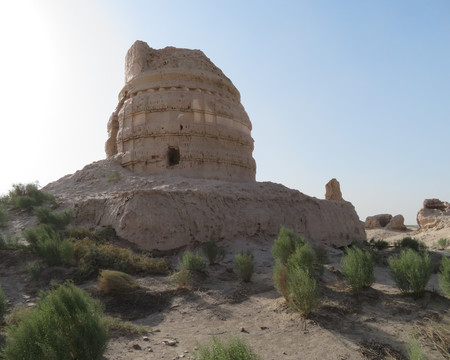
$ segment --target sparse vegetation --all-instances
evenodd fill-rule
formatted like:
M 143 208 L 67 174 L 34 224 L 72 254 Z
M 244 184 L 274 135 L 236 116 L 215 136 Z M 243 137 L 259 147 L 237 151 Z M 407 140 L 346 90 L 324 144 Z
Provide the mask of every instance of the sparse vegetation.
M 427 247 L 426 247 L 425 243 L 421 242 L 414 238 L 409 237 L 405 237 L 400 241 L 395 243 L 395 246 L 399 248 L 405 249 L 406 248 L 412 249 L 416 251 L 426 250 Z
M 294 253 L 297 247 L 299 247 L 305 244 L 306 240 L 299 236 L 295 235 L 292 231 L 285 228 L 286 227 L 281 227 L 279 234 L 274 243 L 271 250 L 272 255 L 276 261 L 286 265 L 287 261 L 290 255 Z
M 49 208 L 44 206 L 34 207 L 34 213 L 37 217 L 40 223 L 49 225 L 56 230 L 63 230 L 70 222 L 72 218 L 73 214 L 71 209 L 67 209 L 61 212 L 54 212 Z
M 157 260 L 144 254 L 137 254 L 128 249 L 123 248 L 110 243 L 98 242 L 87 237 L 81 240 L 74 240 L 74 253 L 76 261 L 78 265 L 78 270 L 77 279 L 81 280 L 98 276 L 101 269 L 108 269 L 120 271 L 130 274 L 166 274 L 169 269 L 168 263 L 164 260 Z
M 429 319 L 425 319 L 420 325 L 421 326 L 416 326 L 416 331 L 418 335 L 422 336 L 425 342 L 433 348 L 441 355 L 442 359 L 450 359 L 450 318 L 448 314 L 444 314 L 436 320 Z
M 441 250 L 443 250 L 450 246 L 450 239 L 444 238 L 440 238 L 437 242 L 437 247 Z
M 41 270 L 41 268 L 38 262 L 36 261 L 29 261 L 28 263 L 27 261 L 25 268 L 28 275 L 30 276 L 31 280 L 35 281 L 39 279 Z
M 320 244 L 316 246 L 315 245 L 314 250 L 318 263 L 323 265 L 327 263 L 328 261 L 328 251 L 326 247 L 324 245 Z
M 398 287 L 402 293 L 407 293 L 411 292 L 416 297 L 422 296 L 432 272 L 432 266 L 430 258 L 426 251 L 422 256 L 412 249 L 401 250 L 400 256 L 394 256 L 389 259 L 389 266 L 394 279 Z
M 54 230 L 52 226 L 43 224 L 35 228 L 28 228 L 24 233 L 25 238 L 29 244 L 31 250 L 43 258 L 49 266 L 65 264 L 70 266 L 75 264 L 74 257 L 74 244 L 67 239 L 62 239 L 58 232 Z
M 237 337 L 231 338 L 226 342 L 222 342 L 219 338 L 214 337 L 212 343 L 209 345 L 199 345 L 196 354 L 196 360 L 262 360 L 262 358 L 255 353 L 247 343 L 247 342 Z
M 250 252 L 241 252 L 235 255 L 235 257 L 237 271 L 240 277 L 244 282 L 248 282 L 250 281 L 254 271 L 253 256 Z
M 197 253 L 194 254 L 193 252 L 189 251 L 185 251 L 181 260 L 178 265 L 180 270 L 185 269 L 185 270 L 196 271 L 200 272 L 205 270 L 206 266 L 206 264 L 202 256 Z
M 136 325 L 131 322 L 122 320 L 121 319 L 109 316 L 105 316 L 101 319 L 101 323 L 108 329 L 108 333 L 110 337 L 128 336 L 143 335 L 149 333 L 152 329 L 148 327 L 143 325 Z
M 289 273 L 287 283 L 288 300 L 291 307 L 296 310 L 301 312 L 306 315 L 308 315 L 318 307 L 320 300 L 320 293 L 315 279 L 310 275 L 308 271 L 300 267 L 289 268 Z
M 450 258 L 448 257 L 443 257 L 442 259 L 440 271 L 438 275 L 439 281 L 440 286 L 443 292 L 448 296 L 450 296 Z
M 108 184 L 109 183 L 117 183 L 121 178 L 120 172 L 117 170 L 115 170 L 106 176 Z
M 2 323 L 5 315 L 6 314 L 7 304 L 6 298 L 3 291 L 1 285 L 0 288 L 0 324 Z
M 4 237 L 0 231 L 0 249 L 7 249 L 11 250 L 14 249 L 22 248 L 25 246 L 21 244 L 20 245 L 18 237 L 11 234 L 12 233 L 7 233 Z
M 8 211 L 5 205 L 6 204 L 0 203 L 0 227 L 4 227 L 7 223 L 9 219 L 9 216 Z
M 357 247 L 353 248 L 347 248 L 345 253 L 342 258 L 343 273 L 354 293 L 360 293 L 363 288 L 370 287 L 373 283 L 375 279 L 374 277 L 373 260 L 371 255 L 368 251 L 364 251 Z
M 188 287 L 191 285 L 192 277 L 191 271 L 186 269 L 182 269 L 180 270 L 174 274 L 175 280 L 178 288 L 183 288 Z
M 101 321 L 102 317 L 102 310 L 99 302 L 93 299 L 89 295 L 72 284 L 66 283 L 47 293 L 41 293 L 41 298 L 35 308 L 25 313 L 17 326 L 11 324 L 7 327 L 8 339 L 2 355 L 5 360 L 41 360 L 56 359 L 60 360 L 89 359 L 95 360 L 101 359 L 107 343 L 107 329 Z
M 409 340 L 408 353 L 409 360 L 427 360 L 418 340 L 412 335 L 411 335 Z
M 100 290 L 104 293 L 109 294 L 121 294 L 128 293 L 138 288 L 138 284 L 133 277 L 125 273 L 119 271 L 109 270 L 102 270 L 99 277 L 98 282 L 98 286 Z
M 18 208 L 27 210 L 31 210 L 35 207 L 40 206 L 45 203 L 55 204 L 55 198 L 52 194 L 46 193 L 38 189 L 38 184 L 14 184 L 12 190 L 10 190 L 8 196 L 4 198 L 4 201 Z
M 211 239 L 210 241 L 204 243 L 202 246 L 203 253 L 204 253 L 208 260 L 210 265 L 212 265 L 219 262 L 223 260 L 226 254 L 226 252 L 224 248 L 218 246 L 215 239 Z
M 376 241 L 373 237 L 369 242 L 369 246 L 370 245 L 374 247 L 378 250 L 380 251 L 388 248 L 389 247 L 389 243 L 386 241 L 382 239 L 377 239 Z

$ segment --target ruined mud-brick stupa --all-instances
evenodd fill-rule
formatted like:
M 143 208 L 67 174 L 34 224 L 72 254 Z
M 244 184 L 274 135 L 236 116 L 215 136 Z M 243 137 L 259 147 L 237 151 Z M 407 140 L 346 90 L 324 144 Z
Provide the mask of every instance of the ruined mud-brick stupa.
M 252 126 L 248 116 L 240 102 L 240 93 L 228 78 L 199 50 L 192 50 L 169 47 L 159 50 L 152 49 L 145 42 L 136 41 L 129 50 L 126 56 L 125 73 L 125 85 L 119 95 L 119 103 L 108 123 L 108 139 L 106 145 L 106 152 L 108 157 L 118 154 L 122 165 L 135 173 L 148 174 L 169 173 L 194 178 L 202 178 L 241 182 L 255 182 L 256 165 L 252 156 L 253 142 L 251 135 Z
M 336 246 L 346 246 L 354 239 L 365 239 L 364 227 L 351 204 L 339 198 L 320 200 L 279 184 L 255 181 L 256 164 L 252 156 L 253 146 L 250 121 L 240 101 L 240 94 L 229 79 L 200 51 L 169 47 L 159 50 L 152 49 L 144 42 L 137 40 L 128 51 L 125 62 L 125 86 L 120 92 L 118 105 L 108 121 L 107 158 L 93 163 L 46 186 L 44 190 L 54 194 L 63 207 L 72 207 L 74 216 L 73 225 L 88 227 L 112 226 L 120 238 L 127 240 L 142 249 L 154 251 L 168 251 L 197 245 L 213 238 L 220 240 L 266 239 L 275 237 L 283 225 L 313 242 Z

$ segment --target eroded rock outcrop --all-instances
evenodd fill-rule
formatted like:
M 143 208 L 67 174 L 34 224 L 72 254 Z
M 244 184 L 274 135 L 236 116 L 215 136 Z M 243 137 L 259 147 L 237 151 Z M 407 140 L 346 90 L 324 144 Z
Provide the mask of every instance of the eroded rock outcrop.
M 158 50 L 150 48 L 145 42 L 136 41 L 126 54 L 125 75 L 125 85 L 119 95 L 119 102 L 108 123 L 108 139 L 105 145 L 105 150 L 108 157 L 116 155 L 123 166 L 134 172 L 144 174 L 157 174 L 166 173 L 194 178 L 205 178 L 241 182 L 255 182 L 256 164 L 252 156 L 253 142 L 251 135 L 252 124 L 240 100 L 240 93 L 218 67 L 201 51 L 168 47 Z
M 327 200 L 340 201 L 345 201 L 342 196 L 342 194 L 340 188 L 340 183 L 334 178 L 327 183 L 325 187 L 326 187 L 325 199 Z
M 377 214 L 379 215 L 370 216 L 366 218 L 364 225 L 366 229 L 384 228 L 388 230 L 403 231 L 408 230 L 404 224 L 404 217 L 401 215 L 392 216 L 391 214 Z
M 264 182 L 235 183 L 215 180 L 195 179 L 162 175 L 144 176 L 130 172 L 111 158 L 94 163 L 75 173 L 48 185 L 43 189 L 56 195 L 63 204 L 74 209 L 74 223 L 84 226 L 99 226 L 112 225 L 120 236 L 144 249 L 165 251 L 207 241 L 212 237 L 219 239 L 229 239 L 253 237 L 274 237 L 278 234 L 281 224 L 313 241 L 335 246 L 346 246 L 354 239 L 366 239 L 363 225 L 350 203 L 321 200 L 308 196 L 279 184 Z
M 436 229 L 441 229 L 446 227 L 450 227 L 450 202 L 442 201 L 438 199 L 425 199 L 422 207 L 419 211 L 417 215 L 417 222 L 421 230 Z

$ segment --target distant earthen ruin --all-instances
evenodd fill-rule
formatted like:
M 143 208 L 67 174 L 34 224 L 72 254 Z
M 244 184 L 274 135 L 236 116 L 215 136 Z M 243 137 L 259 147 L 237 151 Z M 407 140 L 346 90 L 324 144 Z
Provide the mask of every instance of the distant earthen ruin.
M 199 50 L 192 50 L 169 47 L 159 50 L 152 49 L 145 42 L 136 41 L 129 50 L 126 56 L 125 73 L 125 85 L 119 95 L 119 102 L 108 123 L 108 139 L 105 146 L 107 157 L 118 155 L 121 165 L 135 173 L 146 174 L 168 173 L 194 178 L 214 179 L 238 182 L 255 182 L 256 164 L 252 156 L 253 142 L 251 135 L 252 126 L 248 116 L 240 101 L 240 93 L 226 76 Z

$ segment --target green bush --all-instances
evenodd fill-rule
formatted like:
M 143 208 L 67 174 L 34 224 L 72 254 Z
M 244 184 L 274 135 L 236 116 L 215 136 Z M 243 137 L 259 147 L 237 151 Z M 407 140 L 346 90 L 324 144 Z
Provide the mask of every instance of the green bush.
M 9 219 L 9 216 L 8 211 L 5 205 L 1 203 L 0 204 L 0 227 L 2 227 L 6 225 Z
M 295 252 L 296 248 L 302 246 L 307 242 L 302 237 L 295 235 L 292 231 L 285 228 L 286 227 L 281 227 L 278 237 L 277 237 L 271 250 L 272 255 L 276 261 L 286 264 L 289 256 Z
M 30 246 L 31 250 L 43 258 L 49 266 L 65 264 L 66 265 L 72 265 L 75 263 L 74 254 L 74 244 L 67 239 L 61 239 L 60 235 L 49 225 L 44 224 L 34 228 L 29 228 L 25 230 L 24 236 Z
M 178 265 L 180 270 L 184 269 L 187 270 L 194 271 L 198 271 L 200 272 L 205 270 L 206 266 L 206 264 L 202 256 L 197 253 L 195 253 L 195 254 L 190 251 L 185 251 L 181 260 Z
M 106 327 L 102 323 L 102 311 L 100 303 L 89 297 L 89 295 L 72 284 L 66 283 L 42 296 L 35 308 L 26 313 L 17 326 L 11 325 L 7 327 L 8 338 L 3 353 L 4 360 L 58 360 L 89 359 L 93 360 L 102 359 L 102 355 L 106 348 L 108 335 Z
M 404 293 L 412 292 L 413 295 L 417 297 L 422 295 L 424 292 L 429 279 L 432 273 L 432 266 L 430 258 L 427 252 L 424 253 L 423 257 L 413 249 L 401 250 L 400 256 L 396 256 L 390 257 L 388 261 L 391 272 L 396 283 L 401 292 Z
M 202 246 L 203 253 L 204 253 L 208 260 L 210 265 L 212 265 L 219 262 L 223 260 L 226 254 L 226 253 L 225 249 L 218 246 L 214 238 L 209 241 L 204 243 Z
M 8 200 L 9 203 L 16 207 L 21 208 L 26 210 L 30 210 L 35 207 L 47 203 L 55 204 L 55 198 L 52 194 L 46 193 L 38 189 L 37 184 L 14 184 L 13 189 L 9 191 Z
M 123 272 L 111 270 L 103 270 L 100 274 L 98 281 L 98 287 L 103 293 L 122 294 L 128 293 L 138 288 L 138 284 L 133 277 Z
M 34 213 L 37 217 L 40 222 L 41 223 L 49 225 L 56 230 L 63 230 L 70 222 L 72 218 L 73 214 L 71 209 L 67 209 L 61 212 L 54 212 L 49 208 L 44 206 L 34 207 Z
M 400 242 L 396 244 L 397 247 L 404 248 L 408 248 L 412 249 L 416 251 L 424 250 L 427 248 L 426 247 L 425 243 L 421 242 L 420 243 L 417 239 L 409 237 L 404 237 Z
M 382 239 L 380 239 L 376 240 L 372 238 L 369 242 L 370 245 L 374 247 L 378 250 L 383 250 L 389 247 L 389 243 L 386 241 Z
M 285 301 L 289 301 L 287 286 L 289 275 L 289 270 L 287 266 L 281 263 L 277 262 L 275 265 L 274 270 L 274 284 L 279 293 L 287 300 Z
M 4 237 L 0 231 L 0 249 L 15 249 L 22 248 L 26 247 L 24 245 L 20 243 L 18 236 L 15 236 L 10 233 L 7 233 Z
M 1 285 L 0 288 L 0 326 L 3 321 L 7 308 L 7 301 L 2 289 Z
M 310 274 L 314 276 L 316 279 L 320 279 L 323 274 L 324 269 L 323 265 L 317 259 L 315 254 L 307 243 L 296 248 L 295 252 L 288 257 L 287 264 L 288 269 L 295 267 L 299 267 L 305 270 Z
M 438 245 L 439 249 L 443 250 L 450 246 L 450 239 L 444 238 L 440 238 L 438 241 Z
M 300 267 L 289 268 L 289 274 L 287 282 L 287 289 L 289 305 L 294 309 L 301 312 L 306 315 L 308 315 L 318 307 L 320 299 L 319 290 L 315 279 L 310 275 L 308 271 Z
M 255 353 L 245 341 L 237 337 L 231 338 L 225 343 L 219 339 L 214 337 L 211 345 L 199 345 L 196 354 L 196 359 L 199 360 L 262 360 L 262 358 Z
M 448 257 L 443 257 L 442 260 L 441 264 L 440 273 L 438 274 L 439 282 L 441 288 L 444 293 L 448 296 L 450 296 L 450 258 Z
M 235 255 L 235 257 L 236 265 L 238 274 L 244 282 L 248 282 L 250 281 L 254 271 L 253 256 L 250 252 L 244 253 L 246 252 L 241 252 Z
M 364 251 L 357 247 L 353 248 L 355 249 L 348 248 L 342 258 L 343 273 L 354 293 L 359 293 L 363 288 L 370 287 L 373 283 L 375 279 L 374 276 L 374 268 L 372 256 L 368 251 Z

